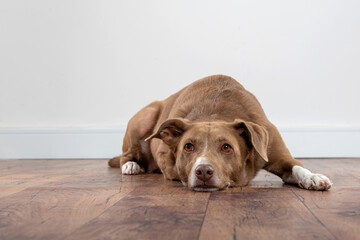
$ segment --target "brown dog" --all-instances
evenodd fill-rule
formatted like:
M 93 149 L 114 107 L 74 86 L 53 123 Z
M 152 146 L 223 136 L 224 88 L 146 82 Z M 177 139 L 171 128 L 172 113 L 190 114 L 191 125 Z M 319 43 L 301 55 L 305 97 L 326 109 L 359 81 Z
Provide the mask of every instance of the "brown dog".
M 142 172 L 153 172 L 160 170 L 168 180 L 181 180 L 184 185 L 196 191 L 213 191 L 229 187 L 244 186 L 248 184 L 262 168 L 281 177 L 284 182 L 296 184 L 305 189 L 326 190 L 330 188 L 332 183 L 325 175 L 315 174 L 304 168 L 302 164 L 292 157 L 282 139 L 277 129 L 267 118 L 257 99 L 235 80 L 230 77 L 221 75 L 215 75 L 198 80 L 165 100 L 153 102 L 138 112 L 129 122 L 123 143 L 123 154 L 110 160 L 108 164 L 112 167 L 121 167 L 123 174 L 138 174 Z

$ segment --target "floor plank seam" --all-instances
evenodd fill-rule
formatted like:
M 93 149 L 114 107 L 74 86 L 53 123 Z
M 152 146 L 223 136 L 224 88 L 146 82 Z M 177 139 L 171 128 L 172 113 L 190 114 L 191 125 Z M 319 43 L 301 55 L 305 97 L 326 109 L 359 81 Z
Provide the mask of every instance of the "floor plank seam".
M 211 194 L 210 192 L 208 199 L 207 204 L 205 209 L 203 218 L 201 224 L 198 235 L 196 239 L 199 239 L 200 237 L 200 236 L 202 229 L 205 219 L 207 213 L 208 207 L 210 200 L 212 192 Z
M 328 231 L 331 235 L 332 236 L 337 240 L 338 239 L 327 227 L 311 210 L 305 203 L 304 198 L 303 198 L 294 192 L 292 188 L 291 190 L 292 192 L 296 197 L 304 206 L 311 214 L 316 220 L 318 222 Z
M 12 193 L 8 195 L 0 196 L 0 199 L 7 197 L 9 197 L 15 194 L 20 193 L 25 190 L 29 188 L 27 187 L 19 191 L 15 192 Z M 6 191 L 7 189 L 7 187 L 2 187 L 1 186 L 0 191 Z

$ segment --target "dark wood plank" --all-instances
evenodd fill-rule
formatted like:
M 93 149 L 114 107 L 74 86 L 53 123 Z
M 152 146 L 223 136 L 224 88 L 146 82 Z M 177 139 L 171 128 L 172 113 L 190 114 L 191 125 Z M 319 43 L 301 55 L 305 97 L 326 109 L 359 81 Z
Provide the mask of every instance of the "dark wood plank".
M 331 191 L 323 192 L 317 192 L 298 189 L 292 189 L 299 198 L 310 210 L 326 227 L 329 231 L 339 239 L 360 239 L 360 187 L 354 188 L 348 187 L 344 188 L 338 187 L 334 187 Z
M 63 239 L 65 234 L 74 230 L 100 214 L 129 193 L 130 189 L 123 189 L 120 193 L 118 188 L 113 189 L 95 188 L 49 188 L 43 187 L 41 188 L 29 188 L 18 193 L 0 199 L 0 239 Z
M 1 161 L 2 166 L 9 165 L 9 167 L 3 167 L 0 172 L 6 172 L 11 174 L 0 177 L 0 227 L 0 239 L 63 239 L 67 233 L 72 231 L 100 214 L 134 189 L 130 188 L 121 188 L 119 170 L 108 168 L 104 160 L 99 161 L 59 160 L 43 161 L 45 160 L 33 161 L 14 161 L 18 163 L 17 165 L 10 161 L 5 162 Z
M 99 188 L 102 182 L 104 187 L 115 187 L 114 184 L 120 185 L 121 176 L 118 169 L 114 169 L 104 166 L 105 160 L 22 160 L 24 161 L 15 160 L 13 161 L 0 161 L 0 198 L 19 192 L 30 187 L 53 186 L 60 186 L 87 187 L 83 184 L 94 186 L 94 183 Z
M 161 184 L 157 186 L 151 186 L 139 187 L 114 205 L 101 215 L 69 235 L 67 239 L 88 239 L 96 235 L 101 239 L 197 239 L 205 213 L 208 200 L 210 193 L 197 193 L 189 191 L 181 186 L 177 183 L 170 182 L 170 184 Z
M 201 232 L 200 239 L 334 239 L 336 238 L 320 223 L 317 220 L 297 198 L 291 191 L 290 188 L 257 188 L 257 189 L 246 187 L 241 190 L 235 189 L 226 193 L 224 192 L 213 193 L 210 199 L 208 208 Z

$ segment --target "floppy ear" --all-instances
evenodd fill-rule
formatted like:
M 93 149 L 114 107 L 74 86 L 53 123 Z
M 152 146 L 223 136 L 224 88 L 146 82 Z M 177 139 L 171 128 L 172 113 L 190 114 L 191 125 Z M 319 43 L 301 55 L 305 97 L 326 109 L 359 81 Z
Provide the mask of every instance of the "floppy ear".
M 163 140 L 167 145 L 172 146 L 176 144 L 184 132 L 188 129 L 189 125 L 189 123 L 187 120 L 179 118 L 174 118 L 176 119 L 169 119 L 163 122 L 156 132 L 155 131 L 152 135 L 145 139 L 145 141 L 149 141 L 153 138 L 158 138 Z
M 237 119 L 233 122 L 233 127 L 238 131 L 239 135 L 246 135 L 247 138 L 256 151 L 264 161 L 268 162 L 267 151 L 267 149 L 269 141 L 269 135 L 266 129 L 263 127 L 257 124 L 251 122 L 247 122 L 243 120 Z

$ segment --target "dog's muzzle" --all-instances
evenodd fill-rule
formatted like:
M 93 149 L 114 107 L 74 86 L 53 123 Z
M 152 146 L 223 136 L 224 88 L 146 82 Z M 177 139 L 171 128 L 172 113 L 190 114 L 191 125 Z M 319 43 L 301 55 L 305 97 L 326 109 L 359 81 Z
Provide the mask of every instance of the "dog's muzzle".
M 220 188 L 217 187 L 217 183 L 214 168 L 209 164 L 199 164 L 195 169 L 195 177 L 196 175 L 195 183 L 193 189 L 196 191 L 216 191 Z

